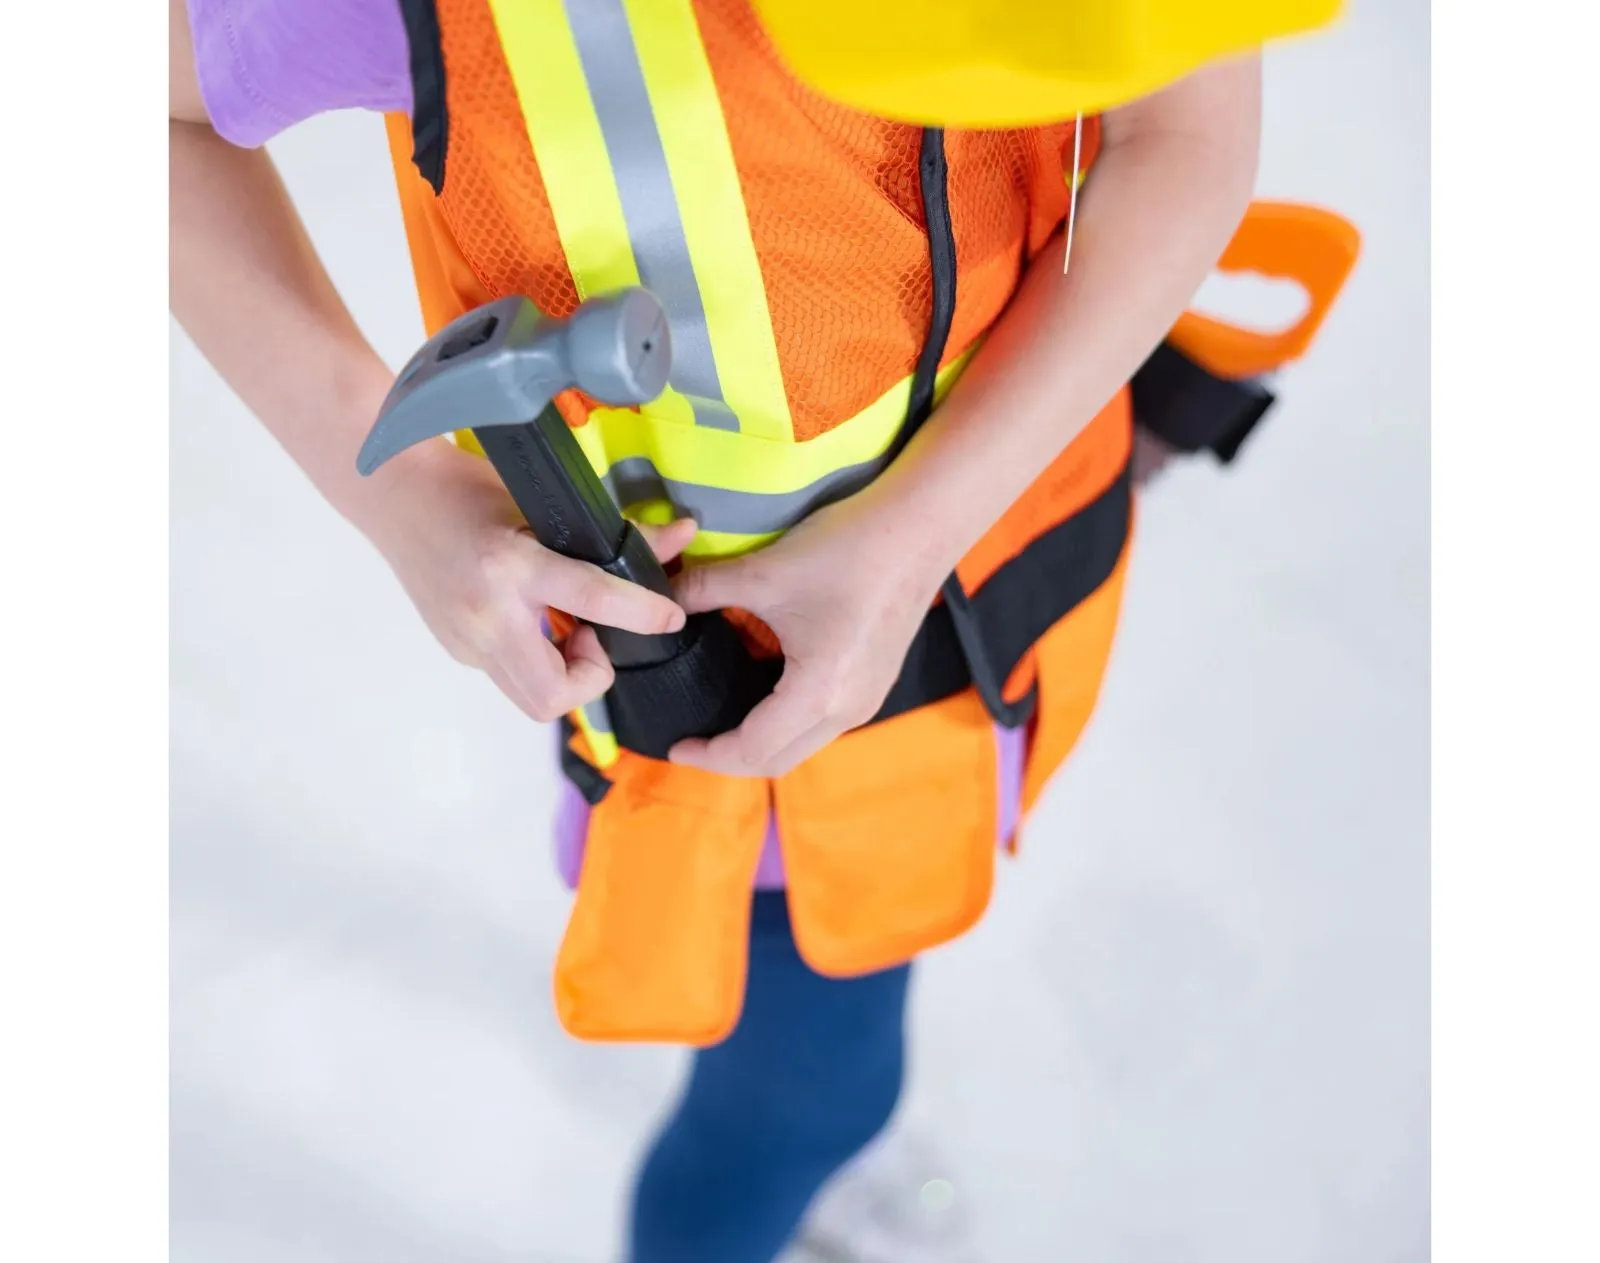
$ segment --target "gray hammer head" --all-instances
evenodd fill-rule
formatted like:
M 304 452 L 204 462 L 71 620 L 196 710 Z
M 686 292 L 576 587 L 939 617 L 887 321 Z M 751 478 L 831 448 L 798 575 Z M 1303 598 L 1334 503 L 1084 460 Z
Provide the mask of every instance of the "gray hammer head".
M 587 300 L 564 322 L 545 316 L 526 297 L 510 296 L 478 308 L 442 329 L 409 360 L 390 391 L 356 461 L 363 476 L 409 446 L 454 430 L 529 423 L 562 391 L 573 387 L 612 407 L 638 405 L 656 398 L 666 386 L 671 360 L 670 333 L 660 301 L 641 287 Z

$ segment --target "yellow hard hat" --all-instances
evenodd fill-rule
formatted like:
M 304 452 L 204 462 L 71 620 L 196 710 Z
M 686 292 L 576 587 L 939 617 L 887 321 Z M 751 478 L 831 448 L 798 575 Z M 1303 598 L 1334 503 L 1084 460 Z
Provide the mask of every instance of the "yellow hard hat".
M 908 123 L 969 128 L 1025 126 L 1058 121 L 1122 105 L 1172 83 L 1207 62 L 1257 49 L 1271 40 L 1307 32 L 1331 22 L 1342 8 L 1341 0 L 753 0 L 758 15 L 790 69 L 822 94 L 862 111 Z

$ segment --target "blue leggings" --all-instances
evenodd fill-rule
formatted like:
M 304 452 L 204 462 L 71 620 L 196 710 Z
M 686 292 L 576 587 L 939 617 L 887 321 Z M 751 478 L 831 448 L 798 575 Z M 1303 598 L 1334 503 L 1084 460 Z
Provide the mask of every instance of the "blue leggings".
M 770 1263 L 788 1242 L 813 1197 L 827 1179 L 881 1131 L 895 1108 L 903 1079 L 905 1004 L 910 965 L 848 980 L 827 979 L 813 972 L 797 955 L 783 892 L 759 892 L 754 896 L 746 999 L 739 1026 L 723 1043 L 697 1052 L 682 1098 L 639 1170 L 632 1210 L 629 1263 Z

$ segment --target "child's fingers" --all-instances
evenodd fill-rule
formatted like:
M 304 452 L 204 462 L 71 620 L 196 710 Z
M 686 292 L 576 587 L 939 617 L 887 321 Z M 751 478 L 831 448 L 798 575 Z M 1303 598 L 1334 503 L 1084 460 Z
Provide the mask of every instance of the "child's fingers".
M 502 594 L 491 598 L 479 626 L 487 629 L 487 643 L 479 656 L 494 683 L 524 712 L 539 722 L 550 722 L 596 699 L 610 687 L 615 674 L 590 623 L 646 634 L 678 631 L 685 622 L 684 612 L 672 599 L 607 573 L 596 566 L 561 556 L 524 537 L 502 561 L 489 590 Z M 696 522 L 687 518 L 658 528 L 643 528 L 647 540 L 663 563 L 676 557 L 696 534 Z M 548 608 L 560 609 L 581 622 L 561 647 L 552 643 L 539 621 Z
M 760 615 L 774 597 L 773 565 L 770 556 L 752 555 L 687 567 L 674 580 L 674 594 L 685 610 L 696 613 L 732 608 L 747 609 Z
M 585 624 L 578 626 L 563 647 L 568 687 L 573 691 L 571 703 L 567 709 L 576 709 L 600 696 L 610 687 L 614 677 L 614 670 L 603 649 L 593 627 Z
M 526 713 L 539 722 L 551 722 L 600 696 L 609 688 L 614 674 L 590 629 L 580 629 L 569 640 L 564 652 L 548 639 L 536 619 L 519 610 L 508 612 L 499 626 L 491 657 L 491 678 Z
M 670 761 L 732 776 L 777 776 L 826 743 L 835 733 L 831 727 L 831 715 L 823 694 L 793 662 L 789 662 L 774 692 L 755 706 L 738 728 L 709 739 L 685 739 L 668 752 Z
M 637 527 L 650 545 L 658 560 L 665 565 L 680 556 L 698 532 L 698 526 L 694 518 L 683 518 L 663 526 L 651 526 L 641 525 Z
M 586 622 L 647 635 L 675 632 L 684 627 L 685 613 L 673 600 L 648 589 L 609 574 L 599 568 L 542 549 L 536 572 L 530 576 L 526 591 L 527 598 L 541 606 L 551 606 Z

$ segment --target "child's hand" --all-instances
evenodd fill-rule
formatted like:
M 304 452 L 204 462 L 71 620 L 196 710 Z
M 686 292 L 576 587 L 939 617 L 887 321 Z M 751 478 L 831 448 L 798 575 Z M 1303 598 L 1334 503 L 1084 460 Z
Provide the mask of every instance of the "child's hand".
M 684 622 L 684 612 L 668 598 L 546 549 L 535 541 L 487 461 L 442 443 L 377 478 L 389 477 L 380 511 L 368 514 L 361 526 L 386 558 L 430 629 L 456 660 L 484 671 L 508 697 L 533 719 L 548 723 L 598 697 L 610 687 L 614 673 L 591 628 L 580 628 L 561 648 L 543 632 L 542 618 L 550 606 L 589 622 L 646 634 L 676 631 Z M 644 531 L 662 561 L 673 559 L 695 535 L 691 520 Z
M 734 776 L 781 776 L 841 734 L 868 721 L 879 709 L 898 675 L 911 642 L 951 565 L 900 506 L 879 505 L 870 490 L 818 512 L 766 549 L 740 559 L 691 567 L 677 581 L 678 598 L 689 613 L 735 607 L 757 615 L 777 634 L 786 662 L 775 692 L 753 709 L 739 728 L 710 740 L 686 739 L 671 750 L 672 761 Z

